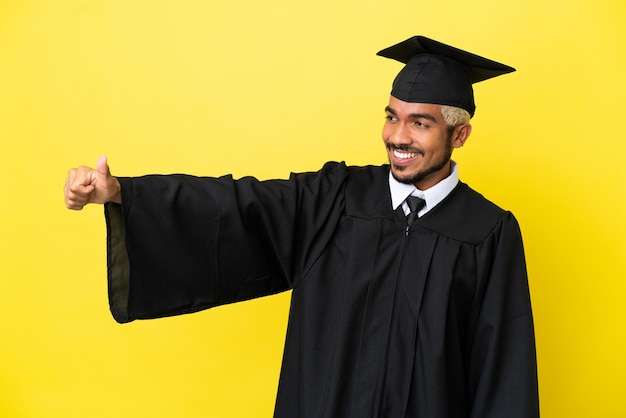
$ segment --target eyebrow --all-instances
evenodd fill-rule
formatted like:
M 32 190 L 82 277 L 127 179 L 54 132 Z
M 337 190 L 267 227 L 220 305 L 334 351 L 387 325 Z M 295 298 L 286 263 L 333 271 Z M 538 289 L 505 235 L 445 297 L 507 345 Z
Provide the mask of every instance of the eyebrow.
M 412 113 L 407 116 L 411 119 L 425 119 L 429 120 L 433 122 L 437 122 L 436 118 L 430 114 L 426 113 Z M 397 112 L 392 108 L 390 106 L 386 106 L 385 111 L 395 116 L 397 116 Z

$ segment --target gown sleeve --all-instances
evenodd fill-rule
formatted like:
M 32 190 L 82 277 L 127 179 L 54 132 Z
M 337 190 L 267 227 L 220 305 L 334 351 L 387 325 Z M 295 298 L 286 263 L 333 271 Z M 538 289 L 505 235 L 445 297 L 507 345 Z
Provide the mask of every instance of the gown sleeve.
M 507 212 L 495 234 L 495 244 L 480 254 L 488 271 L 484 272 L 486 279 L 483 300 L 478 314 L 476 332 L 473 337 L 469 365 L 469 388 L 473 391 L 469 395 L 473 405 L 471 417 L 476 418 L 535 418 L 539 416 L 535 339 L 524 253 L 520 229 L 517 222 L 511 213 Z
M 196 177 L 184 175 L 157 175 L 133 178 L 119 178 L 122 189 L 122 204 L 106 203 L 108 287 L 110 308 L 115 320 L 121 322 L 189 313 L 219 305 L 267 295 L 290 289 L 295 285 L 305 269 L 315 260 L 330 237 L 344 205 L 342 192 L 346 171 L 345 164 L 328 163 L 319 172 L 294 174 L 287 180 L 260 181 L 250 177 L 235 180 L 228 176 L 217 178 Z

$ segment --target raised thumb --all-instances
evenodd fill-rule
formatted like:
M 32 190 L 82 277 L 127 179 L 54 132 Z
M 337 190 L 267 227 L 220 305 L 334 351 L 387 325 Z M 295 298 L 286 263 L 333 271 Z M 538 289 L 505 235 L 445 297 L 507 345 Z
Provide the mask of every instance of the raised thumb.
M 110 176 L 110 170 L 107 162 L 107 158 L 105 155 L 101 155 L 103 156 L 100 156 L 96 164 L 96 168 L 99 174 L 105 175 L 106 176 Z

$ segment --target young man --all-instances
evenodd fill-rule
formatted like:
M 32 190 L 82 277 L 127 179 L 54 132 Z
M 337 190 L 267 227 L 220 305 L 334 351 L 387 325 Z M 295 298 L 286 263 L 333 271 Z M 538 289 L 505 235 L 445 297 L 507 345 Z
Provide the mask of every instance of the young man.
M 472 130 L 469 121 L 475 109 L 471 84 L 515 69 L 418 35 L 378 53 L 406 64 L 393 83 L 382 134 L 391 164 L 382 166 L 349 167 L 341 163 L 327 163 L 319 172 L 294 174 L 287 180 L 258 181 L 253 178 L 201 178 L 181 175 L 113 178 L 103 157 L 94 169 L 83 167 L 70 171 L 66 185 L 66 205 L 78 210 L 88 203 L 105 203 L 108 235 L 109 287 L 111 310 L 117 322 L 181 314 L 292 289 L 292 301 L 275 417 L 298 417 L 535 417 L 539 416 L 533 324 L 521 236 L 514 215 L 495 206 L 458 179 L 457 165 L 450 160 L 453 149 L 464 145 Z

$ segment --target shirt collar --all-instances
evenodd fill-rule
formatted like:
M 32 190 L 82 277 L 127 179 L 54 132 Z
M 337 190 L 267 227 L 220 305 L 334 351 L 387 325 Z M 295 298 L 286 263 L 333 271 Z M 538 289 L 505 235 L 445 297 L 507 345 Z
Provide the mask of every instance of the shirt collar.
M 459 181 L 458 168 L 457 164 L 451 160 L 451 171 L 450 175 L 435 185 L 426 190 L 419 190 L 414 185 L 401 183 L 394 178 L 390 169 L 389 176 L 389 184 L 392 201 L 392 207 L 395 211 L 402 204 L 406 215 L 408 208 L 404 202 L 409 195 L 413 195 L 424 199 L 426 203 L 424 207 L 417 215 L 422 216 L 438 204 L 455 188 Z

